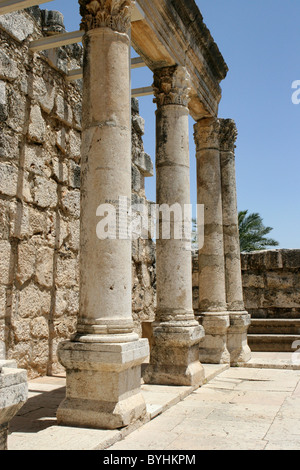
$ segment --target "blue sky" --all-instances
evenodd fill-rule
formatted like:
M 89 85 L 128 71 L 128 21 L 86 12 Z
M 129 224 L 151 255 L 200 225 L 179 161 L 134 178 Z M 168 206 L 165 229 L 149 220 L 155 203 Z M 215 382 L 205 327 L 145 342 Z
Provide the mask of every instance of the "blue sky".
M 271 234 L 280 244 L 280 248 L 300 248 L 300 127 L 300 104 L 296 105 L 292 103 L 292 83 L 296 80 L 300 80 L 300 2 L 293 0 L 196 0 L 205 22 L 216 42 L 229 68 L 229 72 L 225 80 L 221 82 L 222 96 L 219 111 L 219 117 L 235 119 L 239 133 L 236 152 L 236 169 L 237 175 L 238 209 L 261 213 L 265 225 L 273 227 Z M 152 97 L 140 98 L 140 113 L 146 121 L 144 141 L 145 151 L 150 154 L 154 162 L 155 152 L 155 106 L 152 102 Z M 80 20 L 77 0 L 55 0 L 40 7 L 60 11 L 64 14 L 66 29 L 70 31 L 78 29 Z M 191 201 L 196 205 L 196 173 L 195 150 L 193 139 L 193 119 L 190 120 Z M 133 70 L 132 79 L 132 88 L 152 85 L 152 73 L 147 69 Z M 146 192 L 149 199 L 155 200 L 155 178 L 148 178 L 146 185 Z

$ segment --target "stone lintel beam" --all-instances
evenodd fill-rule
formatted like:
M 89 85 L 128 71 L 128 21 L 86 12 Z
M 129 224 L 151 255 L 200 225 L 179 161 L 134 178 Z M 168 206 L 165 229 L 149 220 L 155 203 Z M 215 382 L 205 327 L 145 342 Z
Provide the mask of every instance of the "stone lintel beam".
M 191 85 L 189 111 L 192 117 L 197 121 L 203 117 L 216 116 L 218 111 L 218 107 L 221 97 L 220 83 L 226 76 L 228 68 L 218 48 L 205 25 L 201 14 L 194 0 L 176 0 L 171 2 L 166 0 L 139 0 L 140 5 L 145 14 L 145 18 L 132 24 L 131 34 L 133 46 L 153 73 L 156 69 L 177 64 L 186 67 L 191 79 Z

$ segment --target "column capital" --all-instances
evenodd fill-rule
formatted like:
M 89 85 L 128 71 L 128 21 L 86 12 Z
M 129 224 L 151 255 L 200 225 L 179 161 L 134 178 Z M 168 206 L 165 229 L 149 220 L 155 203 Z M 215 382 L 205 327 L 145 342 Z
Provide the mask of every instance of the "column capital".
M 80 13 L 82 17 L 80 28 L 86 31 L 94 29 L 106 27 L 121 33 L 127 33 L 130 28 L 131 22 L 131 12 L 135 2 L 134 0 L 78 0 L 80 7 Z
M 198 121 L 194 126 L 194 136 L 196 147 L 197 152 L 202 149 L 219 149 L 220 124 L 220 119 L 213 117 L 208 117 L 210 118 L 205 118 Z
M 220 137 L 219 139 L 220 151 L 230 152 L 234 152 L 236 139 L 237 139 L 238 133 L 236 125 L 233 119 L 220 119 Z
M 163 106 L 172 104 L 175 105 L 179 105 L 187 107 L 189 102 L 190 84 L 190 76 L 185 67 L 175 65 L 175 66 L 166 67 L 155 70 L 153 88 L 155 97 L 153 101 L 157 104 L 158 108 Z

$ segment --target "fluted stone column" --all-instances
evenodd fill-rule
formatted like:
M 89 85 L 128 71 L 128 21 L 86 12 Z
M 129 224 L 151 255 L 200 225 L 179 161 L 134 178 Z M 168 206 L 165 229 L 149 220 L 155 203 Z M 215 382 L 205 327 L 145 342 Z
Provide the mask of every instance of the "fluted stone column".
M 151 350 L 150 362 L 144 378 L 147 383 L 200 386 L 204 378 L 204 371 L 199 359 L 199 343 L 203 335 L 203 330 L 195 319 L 192 304 L 191 231 L 191 216 L 189 210 L 184 214 L 185 209 L 190 209 L 189 141 L 188 117 L 189 113 L 188 109 L 189 77 L 185 68 L 174 66 L 157 70 L 154 75 L 154 92 L 157 105 L 156 118 L 156 150 L 157 204 L 161 209 L 165 203 L 166 208 L 175 209 L 174 221 L 170 216 L 170 235 L 165 236 L 163 224 L 168 218 L 167 213 L 160 212 L 158 237 L 156 241 L 156 263 L 157 305 L 156 318 L 153 327 L 154 344 Z M 188 232 L 178 237 L 178 231 L 185 221 Z
M 220 119 L 220 153 L 221 171 L 222 189 L 223 223 L 224 248 L 225 260 L 226 292 L 227 307 L 230 315 L 230 325 L 228 332 L 227 346 L 230 354 L 230 361 L 232 365 L 249 361 L 251 356 L 251 352 L 247 342 L 247 331 L 250 324 L 250 316 L 245 310 L 243 296 L 240 251 L 238 219 L 236 184 L 235 155 L 235 144 L 237 136 L 237 129 L 234 121 L 230 119 Z
M 199 251 L 199 319 L 205 331 L 205 336 L 200 346 L 200 360 L 204 363 L 229 363 L 230 358 L 227 346 L 227 332 L 229 325 L 229 316 L 226 303 L 224 248 L 223 233 L 222 196 L 220 162 L 219 139 L 220 122 L 215 118 L 204 118 L 194 125 L 197 163 L 197 202 L 204 205 L 204 245 Z
M 79 0 L 82 22 L 81 27 L 84 31 L 83 96 L 81 179 L 80 275 L 80 309 L 76 333 L 72 340 L 59 344 L 58 355 L 67 372 L 67 396 L 58 409 L 57 417 L 59 424 L 100 428 L 118 428 L 127 425 L 143 416 L 146 410 L 144 401 L 140 392 L 141 364 L 149 353 L 147 340 L 139 340 L 138 335 L 133 332 L 133 324 L 131 302 L 131 238 L 114 230 L 114 221 L 108 218 L 111 223 L 106 233 L 100 227 L 111 208 L 111 218 L 125 216 L 118 213 L 119 200 L 131 202 L 131 126 L 129 50 L 130 46 L 129 32 L 133 0 Z

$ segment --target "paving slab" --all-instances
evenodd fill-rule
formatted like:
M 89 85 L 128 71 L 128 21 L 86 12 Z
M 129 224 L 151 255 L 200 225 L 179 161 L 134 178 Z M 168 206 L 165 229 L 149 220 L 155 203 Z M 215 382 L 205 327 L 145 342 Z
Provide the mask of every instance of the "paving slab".
M 294 352 L 293 353 L 287 352 L 252 352 L 250 361 L 243 365 L 243 367 L 250 368 L 274 368 L 279 369 L 300 370 L 300 352 Z
M 144 421 L 122 430 L 102 430 L 57 426 L 56 417 L 56 410 L 65 395 L 65 377 L 43 377 L 29 382 L 29 400 L 10 424 L 10 433 L 8 437 L 8 450 L 88 450 L 105 449 L 109 451 L 124 450 L 192 450 L 231 449 L 244 450 L 277 449 L 300 449 L 300 370 L 289 368 L 288 357 L 285 368 L 279 363 L 273 367 L 233 367 L 209 364 L 204 365 L 206 376 L 205 383 L 199 388 L 162 386 L 142 384 L 142 392 L 145 398 L 148 413 Z
M 300 376 L 300 371 L 276 369 L 230 368 L 174 406 L 163 415 L 164 420 L 160 429 L 160 422 L 163 417 L 158 417 L 124 439 L 109 447 L 109 451 L 138 449 L 147 450 L 153 450 L 157 445 L 156 450 L 235 450 L 300 449 L 299 396 L 294 394 L 299 390 Z M 162 438 L 167 432 L 168 436 L 167 441 Z M 156 438 L 148 439 L 149 435 Z
M 142 383 L 142 393 L 146 403 L 147 415 L 144 420 L 122 430 L 100 430 L 81 428 L 57 426 L 56 415 L 57 408 L 65 396 L 66 377 L 40 377 L 29 382 L 29 388 L 28 401 L 10 423 L 10 433 L 8 437 L 8 450 L 87 450 L 104 449 L 120 440 L 138 428 L 183 400 L 194 391 L 196 387 L 152 385 Z M 229 365 L 204 364 L 206 384 L 220 373 L 228 369 Z

